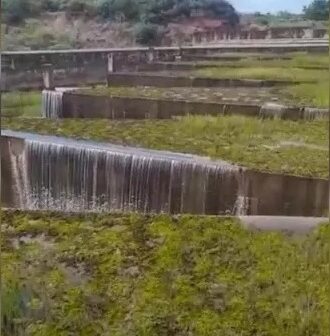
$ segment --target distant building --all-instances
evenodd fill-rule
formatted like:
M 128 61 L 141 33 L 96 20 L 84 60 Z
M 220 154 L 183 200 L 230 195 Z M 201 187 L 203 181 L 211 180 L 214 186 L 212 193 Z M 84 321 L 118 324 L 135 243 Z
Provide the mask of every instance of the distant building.
M 250 24 L 246 25 L 241 25 L 239 31 L 239 38 L 242 39 L 265 39 L 267 38 L 269 34 L 269 30 L 267 26 L 260 25 L 254 24 Z
M 194 45 L 214 43 L 225 40 L 270 39 L 283 39 L 288 38 L 292 39 L 307 38 L 328 38 L 328 27 L 326 23 L 309 21 L 295 21 L 279 22 L 268 25 L 264 25 L 247 22 L 233 26 L 224 20 L 217 19 L 208 15 L 203 11 L 197 10 L 189 17 L 168 25 L 168 31 L 166 35 L 166 43 L 173 44 L 190 44 Z
M 313 37 L 313 22 L 307 21 L 303 21 L 301 22 L 283 22 L 271 24 L 268 29 L 269 29 L 270 34 L 270 38 L 311 38 Z

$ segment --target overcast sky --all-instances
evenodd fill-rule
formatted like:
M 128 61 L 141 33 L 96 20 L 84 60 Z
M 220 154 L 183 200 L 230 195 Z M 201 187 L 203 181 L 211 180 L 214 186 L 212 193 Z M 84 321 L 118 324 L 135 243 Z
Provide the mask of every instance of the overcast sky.
M 253 12 L 257 11 L 264 12 L 277 12 L 282 10 L 286 10 L 295 13 L 301 13 L 304 6 L 310 4 L 313 0 L 229 0 L 229 2 L 233 4 L 238 11 L 243 12 Z

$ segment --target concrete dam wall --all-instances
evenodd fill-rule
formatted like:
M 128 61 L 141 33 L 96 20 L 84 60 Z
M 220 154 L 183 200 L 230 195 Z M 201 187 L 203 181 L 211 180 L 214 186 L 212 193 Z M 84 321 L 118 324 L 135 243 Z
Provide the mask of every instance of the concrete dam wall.
M 261 105 L 256 105 L 244 103 L 197 102 L 193 101 L 163 99 L 128 97 L 104 96 L 82 93 L 64 89 L 57 89 L 55 90 L 44 90 L 42 93 L 42 113 L 44 117 L 53 119 L 60 118 L 96 118 L 119 119 L 169 119 L 176 116 L 193 115 L 241 115 L 258 117 L 263 118 L 277 118 L 295 120 L 301 119 L 310 120 L 326 118 L 329 116 L 329 111 L 325 109 L 302 107 L 294 107 L 271 103 L 265 103 Z
M 254 215 L 322 216 L 328 212 L 328 180 L 277 175 L 251 171 L 222 161 L 212 161 L 206 158 L 189 155 L 73 140 L 55 137 L 35 135 L 17 132 L 4 131 L 1 140 L 1 157 L 3 164 L 1 180 L 3 181 L 2 196 L 4 206 L 32 210 L 88 211 L 137 211 L 147 213 L 183 213 L 216 215 L 221 214 Z
M 44 65 L 51 65 L 54 69 L 54 81 L 56 86 L 69 86 L 87 84 L 105 83 L 108 70 L 108 62 L 109 56 L 114 57 L 116 70 L 114 71 L 122 71 L 136 69 L 137 65 L 145 64 L 151 61 L 172 62 L 178 57 L 185 59 L 185 55 L 193 58 L 197 55 L 208 55 L 214 53 L 234 52 L 273 53 L 279 54 L 289 52 L 301 51 L 314 52 L 326 52 L 329 50 L 328 41 L 307 41 L 292 40 L 288 41 L 269 41 L 266 43 L 251 41 L 247 43 L 238 42 L 228 43 L 228 42 L 216 45 L 176 47 L 134 48 L 112 49 L 92 49 L 70 50 L 11 51 L 3 52 L 1 56 L 2 76 L 0 85 L 2 90 L 26 89 L 36 88 L 41 89 L 43 86 L 43 69 Z

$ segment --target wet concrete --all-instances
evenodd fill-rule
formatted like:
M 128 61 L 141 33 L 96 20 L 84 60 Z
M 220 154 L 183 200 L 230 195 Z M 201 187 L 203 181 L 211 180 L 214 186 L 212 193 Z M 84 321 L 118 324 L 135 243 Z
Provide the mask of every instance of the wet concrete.
M 277 217 L 269 216 L 240 216 L 239 218 L 243 225 L 245 227 L 250 230 L 257 231 L 265 231 L 272 232 L 279 231 L 288 234 L 295 234 L 302 235 L 307 234 L 321 224 L 328 222 L 330 220 L 326 217 L 295 217 L 275 216 Z
M 1 160 L 6 163 L 1 175 L 2 185 L 3 206 L 31 210 L 61 210 L 69 212 L 96 211 L 124 211 L 182 213 L 216 215 L 227 214 L 281 216 L 323 216 L 328 213 L 329 199 L 328 180 L 258 172 L 240 167 L 221 161 L 191 155 L 75 140 L 56 137 L 35 135 L 17 132 L 4 131 L 1 140 Z
M 235 98 L 217 97 L 219 102 L 212 102 L 212 98 L 203 100 L 201 95 L 198 100 L 194 101 L 194 93 L 191 94 L 191 99 L 187 100 L 182 100 L 180 94 L 171 93 L 172 98 L 164 99 L 111 96 L 107 95 L 93 95 L 83 91 L 78 92 L 66 92 L 61 96 L 62 104 L 61 115 L 57 115 L 53 110 L 48 110 L 44 112 L 45 116 L 68 118 L 97 118 L 120 119 L 166 119 L 178 116 L 191 115 L 238 115 L 251 116 L 265 118 L 280 118 L 290 120 L 294 120 L 305 119 L 305 108 L 301 107 L 294 107 L 282 105 L 271 105 L 271 108 L 260 99 L 258 103 L 254 100 L 245 96 Z M 308 120 L 327 118 L 329 110 L 315 109 L 313 113 L 308 113 Z M 50 108 L 58 105 L 58 93 L 44 92 L 50 102 L 43 105 Z M 176 96 L 178 100 L 172 100 Z

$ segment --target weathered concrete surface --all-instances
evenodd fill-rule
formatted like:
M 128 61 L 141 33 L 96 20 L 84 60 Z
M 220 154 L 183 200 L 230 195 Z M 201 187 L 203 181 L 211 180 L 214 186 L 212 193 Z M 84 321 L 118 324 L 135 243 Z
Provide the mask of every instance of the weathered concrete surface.
M 106 70 L 104 66 L 100 67 L 86 68 L 74 68 L 63 70 L 54 70 L 53 79 L 54 86 L 59 87 L 67 87 L 87 85 L 92 85 L 105 84 L 107 80 Z M 1 87 L 3 91 L 21 90 L 42 89 L 44 88 L 42 69 L 34 71 L 15 71 L 7 70 L 3 75 L 3 79 L 1 82 Z
M 196 156 L 80 141 L 53 137 L 33 135 L 16 132 L 3 131 L 1 139 L 1 160 L 6 163 L 2 171 L 3 191 L 3 202 L 6 207 L 24 207 L 28 209 L 50 209 L 55 210 L 64 208 L 72 212 L 75 205 L 79 212 L 84 206 L 86 211 L 98 210 L 97 204 L 113 200 L 115 209 L 149 212 L 188 213 L 214 215 L 233 213 L 244 215 L 297 216 L 324 216 L 328 214 L 329 198 L 329 186 L 327 180 L 265 173 L 248 170 L 220 161 L 214 161 Z
M 307 234 L 321 224 L 329 221 L 328 217 L 299 217 L 277 216 L 240 216 L 239 218 L 243 225 L 245 227 L 250 230 L 257 231 L 268 231 L 272 232 L 276 231 L 280 231 L 285 233 L 302 235 Z
M 42 71 L 41 69 L 44 64 L 52 64 L 55 71 L 54 77 L 56 86 L 70 86 L 82 84 L 99 83 L 104 82 L 107 71 L 108 60 L 109 54 L 113 54 L 117 69 L 123 71 L 140 64 L 146 64 L 150 62 L 150 48 L 126 48 L 124 49 L 97 49 L 65 50 L 52 50 L 3 52 L 1 60 L 3 75 L 0 87 L 4 90 L 11 90 L 19 88 L 41 88 L 42 84 Z M 182 47 L 157 47 L 153 48 L 153 60 L 162 62 L 175 61 L 177 56 L 194 55 L 230 52 L 281 53 L 298 51 L 319 52 L 327 52 L 329 48 L 327 41 L 319 41 L 311 42 L 305 41 L 287 42 L 283 41 L 270 43 L 244 43 L 240 42 L 206 46 Z M 70 82 L 65 82 L 68 77 Z
M 255 171 L 251 170 L 246 170 L 244 175 L 245 177 L 245 189 L 244 194 L 247 195 L 250 209 L 249 215 L 290 216 L 324 216 L 328 214 L 329 198 L 329 186 L 328 181 L 324 179 L 314 178 L 300 177 Z
M 219 115 L 224 114 L 235 114 L 258 115 L 260 107 L 251 105 L 231 105 L 215 103 L 210 103 L 154 99 L 123 97 L 95 96 L 77 93 L 64 93 L 63 98 L 63 118 L 98 118 L 121 119 L 167 119 L 176 116 L 181 116 L 191 114 Z
M 63 94 L 63 101 L 62 118 L 98 118 L 121 119 L 168 119 L 176 116 L 191 115 L 240 115 L 271 118 L 276 117 L 289 120 L 297 120 L 306 118 L 305 108 L 295 107 L 287 107 L 282 108 L 281 113 L 261 113 L 263 105 L 258 105 L 242 103 L 210 102 L 204 102 L 177 100 L 125 97 L 91 95 L 87 94 L 71 92 L 67 92 Z M 328 116 L 328 112 L 326 109 L 322 115 L 319 109 L 316 109 L 308 115 L 308 120 L 312 120 L 314 116 L 318 118 L 324 118 Z
M 222 79 L 202 77 L 194 77 L 187 75 L 172 75 L 153 73 L 135 73 L 119 72 L 108 75 L 108 86 L 142 86 L 167 87 L 269 87 L 296 84 L 291 81 L 260 80 L 244 79 Z
M 17 204 L 17 196 L 18 198 L 16 187 L 13 183 L 14 179 L 21 178 L 17 174 L 17 166 L 18 162 L 16 159 L 23 153 L 24 147 L 24 139 L 12 138 L 1 136 L 0 140 L 1 158 L 1 203 L 3 207 L 10 207 L 14 204 Z

